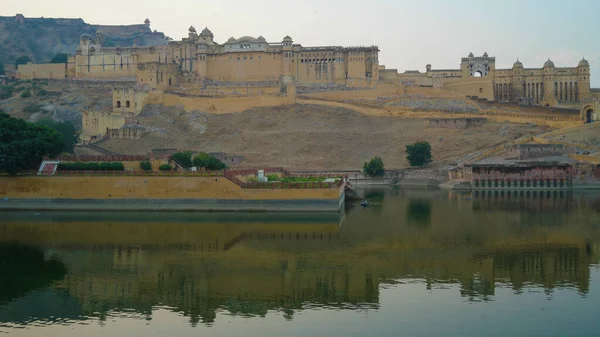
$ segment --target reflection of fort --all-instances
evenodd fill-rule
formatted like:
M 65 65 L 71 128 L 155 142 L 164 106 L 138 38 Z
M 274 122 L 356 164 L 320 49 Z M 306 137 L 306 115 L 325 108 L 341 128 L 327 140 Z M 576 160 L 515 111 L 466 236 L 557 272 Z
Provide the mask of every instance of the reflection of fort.
M 185 220 L 188 216 L 168 215 L 173 221 L 157 218 L 155 222 L 119 222 L 115 219 L 100 221 L 83 221 L 76 216 L 64 215 L 36 220 L 12 216 L 10 222 L 0 223 L 0 242 L 10 242 L 38 247 L 49 257 L 59 258 L 68 270 L 66 276 L 54 285 L 54 289 L 64 289 L 69 296 L 77 299 L 83 313 L 100 316 L 113 309 L 131 309 L 150 316 L 155 305 L 167 306 L 190 317 L 192 322 L 213 322 L 220 311 L 243 315 L 266 315 L 269 310 L 281 310 L 288 319 L 299 309 L 316 306 L 343 308 L 379 308 L 381 284 L 400 279 L 425 280 L 424 288 L 442 284 L 457 284 L 465 298 L 487 298 L 494 295 L 496 286 L 509 286 L 518 291 L 527 287 L 545 288 L 548 293 L 557 286 L 575 289 L 583 294 L 590 290 L 590 265 L 598 262 L 599 233 L 593 225 L 598 222 L 598 214 L 585 208 L 586 203 L 575 202 L 576 207 L 566 209 L 560 223 L 549 225 L 533 217 L 526 227 L 518 215 L 500 207 L 491 212 L 480 212 L 474 206 L 480 199 L 467 200 L 464 196 L 442 197 L 439 192 L 390 190 L 379 195 L 379 206 L 350 209 L 341 228 L 337 219 L 306 219 L 247 218 L 242 221 L 216 215 L 197 220 Z

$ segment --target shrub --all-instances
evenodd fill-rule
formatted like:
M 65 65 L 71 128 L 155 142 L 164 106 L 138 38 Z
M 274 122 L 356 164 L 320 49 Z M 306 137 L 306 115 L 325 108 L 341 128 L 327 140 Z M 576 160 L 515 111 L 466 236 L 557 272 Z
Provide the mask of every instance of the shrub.
M 271 174 L 267 175 L 268 182 L 269 181 L 278 181 L 279 179 L 279 177 L 275 174 Z
M 22 98 L 27 98 L 31 97 L 31 92 L 28 88 L 27 90 L 23 91 L 20 96 Z
M 384 164 L 381 158 L 379 157 L 373 157 L 369 163 L 365 162 L 363 166 L 363 173 L 371 177 L 383 176 L 385 172 Z
M 420 141 L 410 145 L 406 145 L 406 157 L 411 166 L 424 166 L 428 164 L 432 161 L 431 148 L 430 144 L 426 141 Z
M 247 178 L 247 182 L 254 183 L 258 182 L 258 179 L 257 178 L 252 176 L 252 177 Z
M 152 165 L 150 161 L 144 161 L 140 162 L 140 168 L 145 171 L 151 171 L 152 169 Z
M 170 171 L 174 168 L 170 165 L 168 164 L 164 164 L 159 166 L 159 170 L 164 171 Z
M 48 94 L 48 93 L 45 89 L 41 89 L 41 88 L 36 91 L 36 96 L 40 97 L 47 96 Z
M 0 86 L 0 100 L 2 100 L 7 99 L 12 97 L 14 88 L 12 86 L 8 86 L 8 85 L 6 86 Z
M 120 162 L 75 162 L 73 163 L 59 163 L 57 169 L 61 171 L 124 171 L 124 165 Z
M 32 103 L 27 105 L 23 108 L 23 112 L 34 113 L 39 112 L 40 110 L 40 106 L 36 103 Z
M 190 152 L 184 151 L 186 152 L 180 152 L 174 153 L 171 157 L 171 159 L 175 161 L 184 168 L 188 169 L 188 168 L 192 167 L 192 153 Z

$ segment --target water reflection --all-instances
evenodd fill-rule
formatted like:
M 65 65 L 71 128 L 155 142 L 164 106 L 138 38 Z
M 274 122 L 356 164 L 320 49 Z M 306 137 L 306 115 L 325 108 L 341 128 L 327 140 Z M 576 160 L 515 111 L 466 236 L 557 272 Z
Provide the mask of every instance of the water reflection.
M 0 252 L 2 259 L 0 310 L 0 322 L 24 324 L 33 318 L 55 317 L 75 320 L 93 317 L 104 320 L 118 312 L 150 319 L 158 305 L 189 317 L 190 324 L 218 324 L 219 313 L 250 317 L 264 317 L 276 311 L 290 321 L 300 312 L 316 308 L 340 310 L 381 310 L 382 290 L 392 284 L 419 283 L 423 289 L 457 293 L 465 301 L 493 301 L 502 288 L 511 289 L 516 297 L 526 289 L 541 289 L 549 296 L 557 289 L 569 289 L 584 296 L 590 291 L 591 267 L 598 263 L 600 235 L 599 195 L 587 194 L 514 195 L 458 194 L 435 190 L 386 189 L 365 191 L 374 206 L 348 208 L 342 224 L 337 215 L 291 214 L 156 214 L 146 215 L 123 213 L 7 213 L 0 222 Z M 46 303 L 47 313 L 39 312 L 39 299 Z

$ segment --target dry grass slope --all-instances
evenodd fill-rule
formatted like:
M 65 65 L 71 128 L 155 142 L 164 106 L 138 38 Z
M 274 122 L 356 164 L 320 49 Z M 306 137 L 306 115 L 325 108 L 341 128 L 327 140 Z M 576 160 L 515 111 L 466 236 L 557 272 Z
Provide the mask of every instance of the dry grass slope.
M 432 144 L 435 167 L 451 163 L 458 157 L 477 150 L 525 135 L 533 135 L 542 132 L 542 127 L 502 123 L 504 124 L 489 123 L 481 127 L 466 130 L 432 129 L 426 128 L 424 120 L 398 118 L 382 116 L 368 116 L 348 109 L 315 105 L 293 105 L 281 107 L 255 108 L 241 113 L 225 114 L 207 114 L 196 112 L 188 112 L 175 108 L 155 108 L 149 113 L 140 115 L 139 119 L 142 124 L 164 129 L 163 133 L 152 133 L 139 140 L 122 140 L 114 139 L 103 143 L 103 147 L 119 153 L 146 154 L 153 148 L 168 147 L 201 151 L 218 151 L 241 154 L 245 157 L 244 165 L 271 166 L 283 166 L 295 169 L 355 169 L 374 156 L 381 156 L 388 168 L 406 167 L 404 145 L 425 139 Z

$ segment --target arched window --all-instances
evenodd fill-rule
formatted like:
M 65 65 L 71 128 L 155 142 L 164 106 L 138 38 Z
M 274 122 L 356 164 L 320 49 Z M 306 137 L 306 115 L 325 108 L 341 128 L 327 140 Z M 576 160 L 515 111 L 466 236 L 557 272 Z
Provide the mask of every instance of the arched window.
M 116 103 L 117 107 L 117 108 L 121 108 L 121 101 L 117 101 L 117 105 Z
M 130 102 L 128 99 L 126 102 L 126 108 L 130 108 L 131 104 L 130 106 Z

